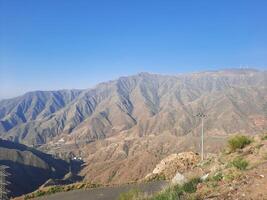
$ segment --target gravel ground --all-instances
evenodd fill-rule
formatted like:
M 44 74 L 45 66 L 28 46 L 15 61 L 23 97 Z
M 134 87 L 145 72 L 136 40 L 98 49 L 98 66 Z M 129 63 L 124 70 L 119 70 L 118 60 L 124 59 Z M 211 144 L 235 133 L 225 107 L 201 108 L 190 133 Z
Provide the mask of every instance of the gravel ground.
M 46 196 L 39 198 L 34 199 L 37 200 L 115 200 L 119 197 L 120 193 L 127 191 L 133 188 L 137 188 L 149 194 L 159 191 L 167 185 L 167 182 L 161 181 L 157 181 L 155 182 L 146 183 L 140 184 L 136 184 L 126 185 L 115 187 L 110 187 L 100 188 L 85 190 L 78 190 L 67 192 L 61 193 L 57 193 L 52 195 Z

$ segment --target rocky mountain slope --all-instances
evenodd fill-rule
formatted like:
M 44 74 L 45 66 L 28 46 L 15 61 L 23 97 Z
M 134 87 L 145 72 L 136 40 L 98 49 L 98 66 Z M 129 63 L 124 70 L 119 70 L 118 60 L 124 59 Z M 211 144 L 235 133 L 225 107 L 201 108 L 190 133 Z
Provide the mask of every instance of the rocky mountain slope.
M 102 139 L 124 131 L 140 136 L 152 134 L 158 135 L 167 132 L 177 136 L 196 132 L 201 122 L 194 116 L 199 112 L 207 113 L 206 130 L 212 134 L 221 134 L 237 132 L 256 132 L 266 127 L 267 103 L 267 94 L 266 90 L 267 80 L 267 72 L 262 72 L 251 70 L 225 70 L 225 71 L 197 73 L 173 76 L 159 75 L 144 73 L 128 77 L 122 77 L 117 80 L 99 84 L 95 88 L 82 91 L 33 92 L 13 99 L 0 101 L 0 136 L 10 140 L 30 144 L 44 144 L 58 137 L 74 137 L 78 140 L 90 142 L 98 139 Z
M 14 141 L 32 145 L 40 144 L 42 150 L 57 154 L 73 152 L 72 153 L 81 157 L 86 162 L 81 174 L 88 180 L 98 183 L 120 183 L 134 181 L 144 177 L 161 159 L 170 154 L 190 150 L 199 151 L 199 133 L 201 129 L 201 120 L 195 116 L 198 112 L 206 113 L 205 124 L 205 151 L 216 152 L 223 144 L 228 135 L 236 132 L 254 134 L 267 129 L 267 71 L 242 69 L 174 75 L 174 76 L 143 73 L 100 84 L 94 88 L 78 91 L 37 92 L 29 93 L 17 98 L 6 100 L 0 102 L 0 137 Z
M 65 107 L 79 95 L 82 91 L 76 90 L 71 91 L 65 90 L 60 91 L 39 91 L 26 93 L 25 95 L 11 99 L 5 100 L 0 101 L 0 135 L 3 137 L 7 137 L 14 141 L 21 141 L 25 140 L 25 143 L 35 143 L 39 141 L 39 136 L 40 132 L 36 131 L 31 132 L 30 130 L 34 130 L 34 125 L 46 118 L 52 116 L 56 112 L 61 109 Z
M 262 134 L 252 137 L 250 137 L 237 135 L 229 139 L 228 145 L 224 147 L 224 150 L 217 155 L 208 156 L 205 160 L 201 161 L 197 155 L 192 152 L 186 152 L 171 155 L 161 161 L 157 166 L 152 173 L 147 175 L 146 179 L 152 176 L 164 177 L 170 180 L 172 179 L 171 185 L 169 190 L 167 189 L 158 194 L 158 198 L 138 198 L 143 200 L 166 199 L 209 199 L 224 200 L 241 199 L 248 200 L 253 199 L 262 200 L 267 199 L 267 143 L 267 134 Z M 130 200 L 136 198 L 128 198 Z
M 41 152 L 23 145 L 0 139 L 0 165 L 8 166 L 7 172 L 11 175 L 8 176 L 9 185 L 8 188 L 11 192 L 10 195 L 14 197 L 20 195 L 31 192 L 35 190 L 43 184 L 49 179 L 53 179 L 62 178 L 69 170 L 69 164 L 65 161 L 55 158 L 50 155 Z

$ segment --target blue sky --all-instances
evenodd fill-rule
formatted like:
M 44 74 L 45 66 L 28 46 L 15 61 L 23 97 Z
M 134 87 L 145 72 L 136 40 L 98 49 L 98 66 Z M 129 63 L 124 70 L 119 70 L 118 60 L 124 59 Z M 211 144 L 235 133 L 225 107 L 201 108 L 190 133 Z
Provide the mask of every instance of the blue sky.
M 47 0 L 43 1 L 29 0 L 0 0 L 0 98 L 12 97 L 31 90 L 47 90 L 67 88 L 88 88 L 100 82 L 116 78 L 123 75 L 131 75 L 142 71 L 169 74 L 244 66 L 266 69 L 267 65 L 267 1 L 251 0 L 225 0 L 221 1 L 207 0 L 131 0 L 92 0 Z

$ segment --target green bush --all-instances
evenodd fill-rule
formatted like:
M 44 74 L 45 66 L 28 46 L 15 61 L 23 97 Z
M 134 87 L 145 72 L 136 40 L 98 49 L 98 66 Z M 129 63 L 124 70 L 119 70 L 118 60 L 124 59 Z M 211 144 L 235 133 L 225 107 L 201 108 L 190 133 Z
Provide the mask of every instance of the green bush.
M 169 188 L 158 194 L 150 199 L 151 200 L 176 200 L 180 199 L 181 195 L 182 197 L 183 192 L 180 187 L 175 187 L 173 188 Z
M 235 151 L 235 150 L 244 148 L 244 147 L 252 142 L 250 138 L 246 136 L 242 135 L 237 135 L 235 136 L 230 139 L 229 138 L 228 144 L 231 150 L 231 151 Z
M 200 178 L 193 178 L 195 179 L 192 179 L 188 182 L 186 183 L 182 186 L 182 190 L 187 193 L 192 193 L 196 192 L 198 183 L 202 182 L 201 181 Z
M 50 188 L 49 189 L 46 193 L 48 194 L 52 194 L 63 191 L 63 187 L 58 186 L 54 186 Z
M 212 180 L 217 181 L 221 181 L 223 178 L 223 176 L 221 172 L 217 173 L 212 177 Z
M 181 186 L 179 185 L 177 185 L 173 187 L 171 187 L 158 194 L 149 200 L 177 200 L 182 199 L 182 196 L 186 193 L 192 193 L 196 192 L 198 183 L 202 182 L 200 178 L 195 178 L 193 179 L 192 179 L 188 182 Z
M 166 178 L 164 174 L 158 174 L 148 179 L 147 182 L 155 181 L 162 180 L 166 180 Z
M 262 139 L 263 140 L 267 140 L 267 134 L 263 136 Z
M 231 168 L 229 169 L 227 169 L 229 170 L 225 172 L 224 176 L 224 180 L 228 182 L 232 182 L 231 181 L 240 179 L 243 175 L 241 171 Z M 232 163 L 231 165 L 233 166 Z
M 35 195 L 36 197 L 40 197 L 45 195 L 47 193 L 45 191 L 39 190 L 38 190 Z
M 247 167 L 249 163 L 245 159 L 238 157 L 239 158 L 235 158 L 232 162 L 232 165 L 238 169 L 241 170 L 245 170 Z

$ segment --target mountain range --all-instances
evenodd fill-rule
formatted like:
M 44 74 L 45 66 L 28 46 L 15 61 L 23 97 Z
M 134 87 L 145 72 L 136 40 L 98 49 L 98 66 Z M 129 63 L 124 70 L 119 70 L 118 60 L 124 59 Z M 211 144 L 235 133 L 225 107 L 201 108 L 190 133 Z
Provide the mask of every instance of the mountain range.
M 156 163 L 166 155 L 184 150 L 199 150 L 199 135 L 201 128 L 201 120 L 196 114 L 205 113 L 204 126 L 207 152 L 217 150 L 228 136 L 235 133 L 246 133 L 255 134 L 267 130 L 267 71 L 259 71 L 251 69 L 231 69 L 225 70 L 173 75 L 166 75 L 142 73 L 99 84 L 93 88 L 82 90 L 36 91 L 14 98 L 0 101 L 0 137 L 12 141 L 40 147 L 44 150 L 54 153 L 69 152 L 82 157 L 86 165 L 81 173 L 87 179 L 98 182 L 112 182 L 117 183 L 133 181 L 142 177 L 154 168 Z

